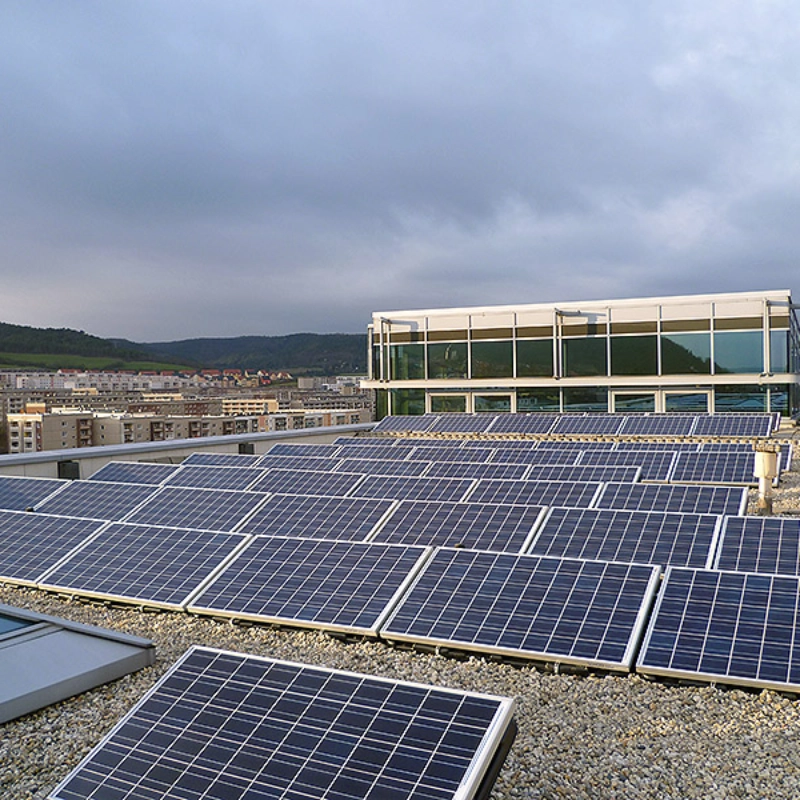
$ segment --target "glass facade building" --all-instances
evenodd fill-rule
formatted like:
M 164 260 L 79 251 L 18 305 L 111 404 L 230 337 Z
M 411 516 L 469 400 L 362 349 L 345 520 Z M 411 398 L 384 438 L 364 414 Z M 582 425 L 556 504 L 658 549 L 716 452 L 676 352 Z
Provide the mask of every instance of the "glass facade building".
M 800 411 L 800 325 L 789 290 L 510 306 L 376 312 L 369 328 L 370 372 L 363 386 L 377 391 L 377 407 L 381 414 L 416 414 L 428 412 L 535 411 L 671 412 L 776 411 L 788 417 Z

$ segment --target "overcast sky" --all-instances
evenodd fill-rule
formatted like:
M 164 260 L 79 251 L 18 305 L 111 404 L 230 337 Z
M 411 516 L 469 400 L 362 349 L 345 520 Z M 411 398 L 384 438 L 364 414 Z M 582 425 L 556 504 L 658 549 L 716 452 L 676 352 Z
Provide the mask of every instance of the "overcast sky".
M 144 342 L 210 336 L 364 331 L 372 311 L 771 289 L 800 289 L 800 4 L 795 0 L 542 0 L 531 2 L 451 0 L 116 0 L 3 0 L 0 11 L 0 321 L 44 327 L 67 327 Z

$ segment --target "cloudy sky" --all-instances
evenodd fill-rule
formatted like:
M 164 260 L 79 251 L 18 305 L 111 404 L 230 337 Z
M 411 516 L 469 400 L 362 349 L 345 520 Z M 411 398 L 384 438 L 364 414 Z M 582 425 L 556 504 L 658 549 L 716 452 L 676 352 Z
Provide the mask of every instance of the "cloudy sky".
M 151 341 L 208 336 L 364 331 L 372 311 L 800 287 L 800 4 L 795 0 L 548 0 L 533 2 L 449 0 L 3 0 L 0 11 L 0 321 Z

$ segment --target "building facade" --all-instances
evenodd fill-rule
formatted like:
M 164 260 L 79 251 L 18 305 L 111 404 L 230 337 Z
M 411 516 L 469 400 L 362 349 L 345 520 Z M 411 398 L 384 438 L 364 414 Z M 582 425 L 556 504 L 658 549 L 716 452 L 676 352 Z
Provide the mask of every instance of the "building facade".
M 775 411 L 788 416 L 800 411 L 800 326 L 789 290 L 548 304 L 376 312 L 369 328 L 370 353 L 368 378 L 361 386 L 376 391 L 377 416 L 433 412 L 534 411 L 700 412 Z

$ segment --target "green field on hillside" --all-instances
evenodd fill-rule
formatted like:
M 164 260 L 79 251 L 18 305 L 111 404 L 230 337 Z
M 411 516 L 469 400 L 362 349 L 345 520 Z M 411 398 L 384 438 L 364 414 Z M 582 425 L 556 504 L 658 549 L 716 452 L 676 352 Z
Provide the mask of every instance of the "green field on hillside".
M 8 369 L 31 368 L 43 370 L 73 369 L 84 370 L 101 370 L 168 371 L 186 371 L 193 372 L 194 368 L 188 366 L 160 362 L 140 361 L 127 361 L 111 357 L 58 354 L 18 353 L 0 352 L 0 369 Z

